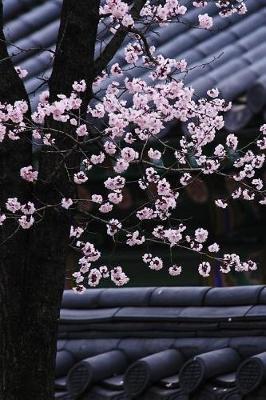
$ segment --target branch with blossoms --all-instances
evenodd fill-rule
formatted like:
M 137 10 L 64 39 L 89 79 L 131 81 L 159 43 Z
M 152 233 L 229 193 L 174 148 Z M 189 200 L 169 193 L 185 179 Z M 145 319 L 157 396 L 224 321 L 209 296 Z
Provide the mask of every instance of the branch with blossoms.
M 117 34 L 127 30 L 132 34 L 124 50 L 123 67 L 116 63 L 107 68 L 95 77 L 93 88 L 94 95 L 87 109 L 87 117 L 81 111 L 86 85 L 85 79 L 73 84 L 71 95 L 58 94 L 57 100 L 49 102 L 49 92 L 42 92 L 36 111 L 28 118 L 28 104 L 24 101 L 0 105 L 0 142 L 7 140 L 18 141 L 31 130 L 33 142 L 45 152 L 61 155 L 60 161 L 46 181 L 43 181 L 34 165 L 26 165 L 18 171 L 18 176 L 28 185 L 46 185 L 52 182 L 59 169 L 67 170 L 70 185 L 80 187 L 90 184 L 90 177 L 98 171 L 108 171 L 109 177 L 104 180 L 100 193 L 93 193 L 87 198 L 77 196 L 72 198 L 58 191 L 58 201 L 54 204 L 40 204 L 37 198 L 26 201 L 10 196 L 0 208 L 0 224 L 3 229 L 11 222 L 16 221 L 16 229 L 26 230 L 41 222 L 47 209 L 52 207 L 60 213 L 68 213 L 72 223 L 70 231 L 70 245 L 80 253 L 79 270 L 73 274 L 76 284 L 76 291 L 85 291 L 85 278 L 90 286 L 97 286 L 102 279 L 110 279 L 120 287 L 129 281 L 121 266 L 100 265 L 101 253 L 86 237 L 91 221 L 95 221 L 105 227 L 107 240 L 131 247 L 140 246 L 143 250 L 142 262 L 152 270 L 162 270 L 165 261 L 148 250 L 150 244 L 161 244 L 167 247 L 171 255 L 175 247 L 200 255 L 201 261 L 197 266 L 199 274 L 205 277 L 209 276 L 213 264 L 219 264 L 221 272 L 227 273 L 232 269 L 239 272 L 257 269 L 253 260 L 241 260 L 238 254 L 223 254 L 220 244 L 211 241 L 208 230 L 204 227 L 193 227 L 177 217 L 178 207 L 185 190 L 196 179 L 206 176 L 228 177 L 239 186 L 226 198 L 218 198 L 214 201 L 216 206 L 225 209 L 233 201 L 239 199 L 266 205 L 266 194 L 260 172 L 265 163 L 266 135 L 266 124 L 261 127 L 256 140 L 242 147 L 236 134 L 230 133 L 224 138 L 221 132 L 224 126 L 224 114 L 231 108 L 231 104 L 220 98 L 218 89 L 214 88 L 208 91 L 205 98 L 198 98 L 192 87 L 185 86 L 180 76 L 183 72 L 190 73 L 186 60 L 169 59 L 157 53 L 155 48 L 149 45 L 141 28 L 141 21 L 150 27 L 154 24 L 161 25 L 186 13 L 186 8 L 174 0 L 166 0 L 164 5 L 152 5 L 148 2 L 132 12 L 129 5 L 119 0 L 107 0 L 101 11 L 102 17 L 110 20 L 109 27 L 115 38 Z M 123 202 L 126 191 L 131 189 L 143 192 L 144 201 L 123 218 L 119 217 L 119 205 Z M 177 135 L 175 146 L 169 145 L 167 137 L 168 124 L 186 123 L 187 133 Z M 224 16 L 233 12 L 244 13 L 244 2 L 231 3 L 220 1 L 216 4 Z M 203 14 L 199 16 L 199 26 L 209 30 L 212 26 L 212 18 Z M 127 74 L 135 68 L 146 68 L 145 80 Z M 182 266 L 174 263 L 168 269 L 169 274 L 175 276 L 181 274 Z M 79 154 L 80 164 L 69 167 L 68 160 L 74 152 Z M 68 138 L 66 147 L 56 145 L 61 136 Z M 82 204 L 94 205 L 94 211 L 84 211 Z M 47 124 L 47 120 L 57 121 L 62 129 Z M 140 26 L 135 27 L 134 11 L 138 13 Z M 194 7 L 204 7 L 206 2 L 194 2 Z M 130 170 L 134 171 L 135 179 L 130 179 Z M 18 70 L 22 78 L 26 71 Z M 92 153 L 92 144 L 98 150 Z M 96 60 L 96 70 L 101 64 Z M 134 2 L 136 8 L 142 2 Z

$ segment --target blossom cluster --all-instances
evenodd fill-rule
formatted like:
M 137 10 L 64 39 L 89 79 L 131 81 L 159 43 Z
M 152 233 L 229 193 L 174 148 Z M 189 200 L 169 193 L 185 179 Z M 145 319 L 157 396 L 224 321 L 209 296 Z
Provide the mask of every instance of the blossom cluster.
M 208 230 L 198 227 L 193 234 L 183 223 L 166 228 L 164 224 L 170 220 L 177 206 L 181 190 L 192 182 L 194 173 L 206 175 L 219 174 L 224 162 L 232 153 L 236 155 L 232 165 L 235 171 L 229 176 L 241 185 L 231 193 L 231 199 L 258 200 L 261 205 L 266 204 L 262 178 L 256 176 L 256 172 L 261 169 L 265 161 L 265 124 L 260 128 L 260 137 L 256 140 L 257 152 L 247 148 L 240 150 L 236 134 L 228 134 L 224 143 L 215 144 L 217 134 L 224 126 L 222 114 L 231 106 L 218 97 L 219 93 L 217 89 L 208 90 L 207 98 L 195 101 L 193 89 L 185 86 L 182 82 L 173 81 L 161 83 L 158 74 L 153 85 L 139 79 L 124 79 L 124 84 L 131 99 L 131 108 L 121 97 L 120 83 L 116 82 L 109 84 L 101 102 L 89 107 L 88 111 L 94 121 L 105 119 L 106 125 L 99 140 L 100 150 L 98 154 L 87 155 L 81 162 L 81 169 L 73 174 L 73 182 L 78 185 L 88 182 L 87 173 L 96 167 L 103 166 L 107 159 L 111 160 L 111 176 L 104 180 L 105 194 L 92 193 L 90 200 L 102 215 L 111 214 L 123 200 L 123 192 L 128 183 L 125 174 L 131 164 L 142 165 L 143 174 L 138 181 L 139 188 L 144 191 L 153 187 L 153 200 L 136 210 L 134 215 L 139 225 L 138 229 L 131 229 L 130 225 L 125 225 L 116 218 L 100 218 L 100 223 L 106 224 L 106 234 L 114 239 L 120 231 L 124 241 L 129 247 L 142 246 L 154 240 L 163 243 L 171 248 L 178 246 L 204 255 L 208 259 L 199 263 L 198 270 L 203 277 L 209 276 L 211 269 L 210 260 L 219 260 L 222 272 L 227 273 L 233 268 L 237 271 L 255 270 L 256 266 L 251 260 L 242 262 L 237 255 L 220 255 L 220 246 L 216 243 L 208 243 Z M 58 100 L 50 104 L 47 93 L 42 94 L 37 110 L 32 116 L 35 127 L 32 137 L 47 138 L 47 132 L 41 127 L 46 116 L 52 116 L 54 120 L 73 125 L 76 131 L 73 141 L 82 145 L 88 134 L 91 121 L 85 122 L 71 116 L 73 110 L 78 110 L 82 103 L 80 95 L 86 88 L 85 81 L 73 83 L 73 91 L 69 97 L 59 95 Z M 73 275 L 77 286 L 81 292 L 84 273 L 88 275 L 88 286 L 97 286 L 103 278 L 109 277 L 116 285 L 126 284 L 129 279 L 120 266 L 114 269 L 92 266 L 102 256 L 92 243 L 78 240 L 85 231 L 79 227 L 71 227 L 70 236 L 83 256 L 79 259 L 80 271 Z M 165 123 L 173 120 L 187 122 L 188 135 L 181 136 L 176 147 L 171 150 L 176 161 L 174 170 L 180 177 L 175 186 L 167 177 L 167 172 L 162 177 L 160 167 L 165 171 L 169 170 L 162 159 L 162 151 L 156 148 L 156 138 L 165 127 Z M 6 210 L 17 217 L 19 226 L 23 229 L 29 229 L 35 222 L 34 214 L 36 210 L 33 203 L 21 204 L 17 198 L 8 198 L 5 206 Z M 142 258 L 151 270 L 161 270 L 164 264 L 161 258 L 147 253 Z M 23 125 L 23 112 L 14 116 L 14 109 L 21 110 L 21 102 L 17 102 L 14 106 L 7 106 L 6 120 L 13 118 L 15 124 Z M 31 165 L 21 168 L 20 176 L 24 181 L 35 182 L 38 178 L 38 172 Z M 63 197 L 60 206 L 66 210 L 74 207 L 78 200 Z M 152 219 L 157 224 L 151 232 L 145 232 L 144 222 Z M 181 273 L 183 267 L 175 265 L 168 268 L 170 275 L 175 276 Z M 228 206 L 228 199 L 216 199 L 215 204 L 223 209 Z M 0 223 L 2 226 L 10 216 L 6 213 L 1 212 Z M 136 143 L 146 147 L 146 156 L 135 148 Z M 213 142 L 213 154 L 205 153 L 205 149 Z M 42 142 L 56 148 L 56 135 L 49 144 Z M 194 159 L 195 167 L 190 166 L 191 155 Z M 152 140 L 152 148 L 146 145 Z M 173 73 L 169 68 L 167 75 Z M 28 108 L 22 107 L 25 112 Z
M 76 285 L 75 290 L 80 293 L 84 292 L 87 289 L 84 285 L 86 277 L 87 275 L 87 283 L 90 287 L 94 287 L 98 286 L 102 279 L 106 278 L 110 278 L 113 283 L 117 286 L 122 286 L 128 283 L 129 279 L 120 266 L 109 268 L 105 264 L 98 267 L 93 266 L 93 263 L 97 261 L 101 256 L 101 252 L 97 250 L 93 244 L 89 242 L 83 242 L 79 240 L 75 242 L 76 247 L 80 249 L 82 256 L 79 260 L 80 268 L 78 272 L 73 273 L 73 277 Z M 75 238 L 82 236 L 83 229 L 79 227 L 71 227 L 70 237 L 71 236 Z
M 177 0 L 166 0 L 158 3 L 147 0 L 140 11 L 140 16 L 143 24 L 154 24 L 165 25 L 174 20 L 179 21 L 179 18 L 184 16 L 188 13 L 189 8 Z M 132 28 L 136 25 L 134 19 L 131 13 L 132 9 L 127 2 L 120 0 L 105 0 L 100 8 L 100 14 L 102 18 L 108 18 L 110 23 L 110 31 L 114 33 L 120 28 Z M 217 0 L 215 4 L 219 11 L 219 15 L 223 17 L 228 17 L 235 13 L 240 14 L 244 14 L 248 11 L 244 0 L 235 0 L 229 1 L 221 0 Z M 206 13 L 199 15 L 199 27 L 206 29 L 210 29 L 213 25 L 213 19 Z M 210 2 L 210 0 L 196 0 L 192 2 L 192 6 L 196 8 L 205 8 Z
M 187 187 L 200 177 L 226 177 L 235 183 L 234 190 L 226 197 L 216 198 L 213 203 L 224 211 L 233 200 L 253 201 L 265 206 L 266 200 L 262 171 L 265 161 L 266 137 L 266 125 L 262 126 L 255 142 L 242 147 L 241 141 L 234 132 L 225 137 L 221 134 L 224 127 L 224 113 L 231 109 L 231 104 L 222 99 L 217 88 L 210 89 L 204 98 L 198 98 L 193 88 L 185 85 L 180 76 L 189 71 L 186 60 L 173 59 L 157 53 L 154 47 L 142 44 L 139 33 L 134 33 L 134 22 L 129 4 L 120 0 L 106 0 L 101 7 L 101 15 L 111 20 L 111 26 L 132 28 L 130 38 L 124 50 L 124 63 L 110 65 L 95 80 L 93 88 L 97 93 L 87 108 L 87 117 L 81 111 L 87 87 L 85 80 L 74 82 L 70 95 L 58 94 L 56 100 L 51 102 L 47 90 L 41 94 L 37 108 L 29 118 L 27 102 L 18 101 L 13 104 L 0 104 L 0 142 L 7 140 L 19 140 L 30 129 L 34 144 L 44 147 L 44 151 L 60 153 L 58 143 L 63 134 L 71 148 L 61 149 L 63 156 L 69 151 L 77 151 L 81 156 L 76 168 L 68 168 L 69 182 L 76 188 L 77 196 L 72 198 L 65 192 L 56 204 L 43 204 L 39 209 L 31 201 L 25 202 L 11 195 L 0 207 L 0 225 L 4 228 L 8 221 L 17 221 L 19 229 L 30 229 L 39 218 L 44 218 L 46 207 L 55 207 L 63 213 L 70 211 L 71 219 L 76 209 L 89 221 L 95 220 L 103 226 L 107 240 L 126 244 L 130 247 L 139 246 L 143 251 L 142 261 L 153 271 L 162 270 L 166 264 L 170 275 L 174 277 L 181 274 L 182 266 L 174 262 L 169 265 L 159 256 L 154 254 L 150 246 L 159 244 L 166 247 L 170 254 L 176 247 L 201 256 L 197 268 L 200 275 L 206 277 L 210 276 L 214 262 L 224 274 L 234 270 L 238 272 L 256 270 L 256 265 L 252 260 L 242 261 L 237 254 L 223 252 L 221 246 L 213 240 L 205 226 L 195 227 L 176 218 L 180 200 Z M 130 281 L 121 266 L 108 266 L 101 263 L 102 254 L 87 237 L 90 222 L 84 224 L 73 224 L 70 229 L 70 243 L 79 254 L 79 270 L 73 274 L 77 292 L 83 292 L 86 286 L 96 287 L 104 279 L 109 279 L 119 287 Z M 147 1 L 140 13 L 140 17 L 158 24 L 164 24 L 187 13 L 186 7 L 176 0 L 167 0 L 157 5 Z M 146 199 L 124 218 L 120 218 L 119 210 L 126 197 L 127 189 L 132 187 L 140 191 Z M 18 172 L 18 177 L 33 188 L 38 185 L 39 171 L 32 165 L 24 165 Z M 246 10 L 242 1 L 227 3 L 218 0 L 217 5 L 224 16 L 237 12 L 242 13 Z M 173 124 L 181 123 L 186 126 L 186 130 L 177 135 L 174 147 L 167 140 L 167 126 Z M 105 173 L 101 190 L 94 190 L 89 177 L 100 170 Z M 213 25 L 213 19 L 205 12 L 198 15 L 199 28 L 210 29 Z M 146 72 L 145 79 L 128 77 L 126 70 L 141 66 Z M 47 118 L 60 123 L 60 129 L 51 129 L 46 125 Z M 82 188 L 88 187 L 90 192 L 85 199 L 77 195 Z M 199 0 L 192 3 L 195 8 L 205 7 L 208 2 Z M 133 180 L 129 172 L 133 169 L 137 172 L 137 178 Z M 89 207 L 83 212 L 81 202 L 89 202 Z M 97 150 L 90 151 L 90 143 L 94 143 Z M 26 74 L 18 70 L 21 77 Z
M 17 219 L 19 226 L 23 229 L 27 229 L 31 228 L 35 221 L 34 214 L 36 211 L 35 204 L 30 201 L 24 204 L 21 204 L 17 197 L 11 198 L 12 197 L 8 198 L 5 204 L 5 209 L 6 207 L 7 212 L 3 213 L 0 213 L 0 225 L 3 225 L 4 221 L 8 219 L 9 215 L 8 212 L 11 213 L 11 217 Z
M 26 129 L 26 124 L 24 120 L 25 115 L 28 111 L 29 107 L 26 101 L 20 100 L 22 101 L 17 101 L 13 104 L 0 104 L 0 144 L 6 137 L 14 141 L 19 140 L 21 136 Z

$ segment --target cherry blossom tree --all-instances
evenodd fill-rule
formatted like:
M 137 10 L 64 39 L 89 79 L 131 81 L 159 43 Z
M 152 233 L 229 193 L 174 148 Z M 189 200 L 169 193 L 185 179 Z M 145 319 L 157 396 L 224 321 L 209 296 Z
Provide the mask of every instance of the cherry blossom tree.
M 165 268 L 171 276 L 182 274 L 182 266 L 174 262 L 167 266 L 159 254 L 155 254 L 156 244 L 162 244 L 171 252 L 175 247 L 200 255 L 201 262 L 195 266 L 195 272 L 205 277 L 209 276 L 213 263 L 219 263 L 221 272 L 254 270 L 258 267 L 253 260 L 241 260 L 238 254 L 224 252 L 219 243 L 211 242 L 208 231 L 203 225 L 194 229 L 185 221 L 176 218 L 176 211 L 185 188 L 201 176 L 227 177 L 238 185 L 230 196 L 215 199 L 215 205 L 223 209 L 236 199 L 266 204 L 265 192 L 260 174 L 265 160 L 266 136 L 266 125 L 263 125 L 252 143 L 243 145 L 236 134 L 231 133 L 225 138 L 219 134 L 225 125 L 223 117 L 232 105 L 221 97 L 217 88 L 210 88 L 205 98 L 199 98 L 193 88 L 185 85 L 182 78 L 191 71 L 188 61 L 168 58 L 159 53 L 149 40 L 149 34 L 170 23 L 186 23 L 187 7 L 176 0 L 154 1 L 138 0 L 125 2 L 120 0 L 66 1 L 63 4 L 59 34 L 48 91 L 41 93 L 36 110 L 32 110 L 23 83 L 27 71 L 13 67 L 12 60 L 8 55 L 2 28 L 0 50 L 0 146 L 1 158 L 0 229 L 0 301 L 4 306 L 1 312 L 1 367 L 4 372 L 0 385 L 0 394 L 7 399 L 52 399 L 56 342 L 56 332 L 65 275 L 65 257 L 69 244 L 79 255 L 77 269 L 73 275 L 75 292 L 82 293 L 88 286 L 95 287 L 104 279 L 110 279 L 116 287 L 126 285 L 130 278 L 123 270 L 123 265 L 107 265 L 101 262 L 101 250 L 87 237 L 92 221 L 104 227 L 108 240 L 142 248 L 142 267 L 156 271 Z M 149 195 L 146 201 L 121 220 L 117 206 L 124 200 L 126 188 L 136 187 Z M 100 169 L 108 170 L 110 176 L 104 180 L 101 193 L 91 191 L 91 195 L 83 199 L 81 187 L 90 185 L 89 176 Z M 228 2 L 221 0 L 216 3 L 221 19 L 236 13 L 243 14 L 247 11 L 243 1 Z M 213 29 L 213 19 L 204 11 L 208 1 L 195 1 L 192 6 L 200 10 L 194 29 Z M 178 136 L 175 147 L 167 142 L 167 128 L 178 121 L 186 125 L 186 130 Z M 103 35 L 109 38 L 107 44 L 103 42 L 99 56 L 95 57 L 96 42 L 103 41 Z M 139 173 L 137 180 L 130 179 L 126 173 L 132 168 Z M 118 51 L 123 52 L 123 62 L 115 62 L 115 56 Z M 37 161 L 32 152 L 32 146 L 38 150 Z M 143 71 L 142 78 L 136 77 L 139 70 Z

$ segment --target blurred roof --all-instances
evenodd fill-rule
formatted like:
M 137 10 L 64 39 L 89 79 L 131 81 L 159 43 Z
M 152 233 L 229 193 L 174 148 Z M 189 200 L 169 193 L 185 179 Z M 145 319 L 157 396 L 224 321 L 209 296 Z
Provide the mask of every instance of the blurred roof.
M 64 292 L 60 319 L 56 373 L 56 396 L 61 399 L 102 400 L 112 399 L 127 400 L 134 398 L 141 400 L 241 400 L 244 394 L 249 395 L 244 400 L 265 398 L 266 392 L 266 285 L 222 288 L 198 287 L 167 288 L 163 287 L 100 289 L 90 289 L 80 296 L 71 291 Z
M 247 124 L 253 115 L 263 110 L 266 103 L 266 5 L 264 1 L 258 0 L 247 0 L 248 14 L 241 16 L 237 15 L 227 18 L 222 18 L 217 15 L 218 10 L 213 3 L 203 10 L 213 16 L 214 20 L 214 28 L 210 31 L 199 29 L 190 29 L 191 25 L 197 25 L 197 16 L 202 10 L 191 8 L 183 19 L 185 23 L 171 24 L 159 29 L 159 35 L 154 33 L 150 36 L 150 44 L 154 44 L 164 56 L 175 58 L 185 58 L 192 69 L 185 78 L 185 82 L 193 86 L 196 90 L 198 95 L 204 95 L 209 88 L 216 87 L 220 89 L 222 96 L 228 100 L 235 100 L 235 105 L 233 109 L 228 115 L 226 121 L 227 128 L 232 130 L 241 128 Z M 46 50 L 55 49 L 59 23 L 60 12 L 62 0 L 4 0 L 5 31 L 7 39 L 10 43 L 9 52 L 13 57 L 15 64 L 27 69 L 29 73 L 25 80 L 26 87 L 31 96 L 33 106 L 37 103 L 39 92 L 45 88 L 43 79 L 50 76 L 52 64 L 52 53 Z M 116 61 L 123 65 L 122 49 L 116 56 Z M 236 101 L 242 94 L 246 95 L 243 102 Z M 143 70 L 134 71 L 134 76 L 143 74 Z M 95 53 L 99 53 L 99 45 Z

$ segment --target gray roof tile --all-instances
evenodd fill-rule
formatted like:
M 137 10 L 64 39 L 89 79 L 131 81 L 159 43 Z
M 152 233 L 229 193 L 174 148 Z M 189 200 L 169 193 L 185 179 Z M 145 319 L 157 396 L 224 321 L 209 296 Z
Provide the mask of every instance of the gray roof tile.
M 181 287 L 177 292 L 176 288 L 165 288 L 156 288 L 153 292 L 150 299 L 150 306 L 190 306 L 188 305 L 195 306 L 199 306 L 203 304 L 204 298 L 207 294 L 210 289 L 209 287 Z
M 90 372 L 87 381 L 93 383 L 91 376 L 97 376 L 97 385 L 92 386 L 88 382 L 82 398 L 87 399 L 107 399 L 121 396 L 125 400 L 130 400 L 126 393 L 138 389 L 140 394 L 138 400 L 184 399 L 184 392 L 196 390 L 193 400 L 205 400 L 217 394 L 219 400 L 233 396 L 240 396 L 239 384 L 235 373 L 249 358 L 266 352 L 266 286 L 257 286 L 226 288 L 191 287 L 181 288 L 137 288 L 115 289 L 90 289 L 82 297 L 66 290 L 63 297 L 59 334 L 66 337 L 65 341 L 60 340 L 58 346 L 56 379 L 57 396 L 66 395 L 66 375 L 72 367 L 79 385 L 79 366 L 78 362 L 88 358 Z M 127 365 L 116 371 L 119 366 L 115 358 L 110 356 L 119 350 L 124 353 Z M 266 383 L 266 373 L 256 386 L 260 392 Z M 181 354 L 180 365 L 176 366 L 171 357 L 175 354 Z M 120 382 L 127 382 L 131 373 L 133 377 L 130 381 L 131 389 Z M 114 371 L 127 377 L 120 376 L 113 379 Z M 258 399 L 256 391 L 251 391 L 254 400 Z M 227 378 L 222 375 L 230 372 L 234 373 Z M 171 380 L 174 376 L 175 387 L 171 387 Z M 183 371 L 190 367 L 188 375 Z M 68 379 L 72 380 L 70 372 Z
M 253 285 L 255 286 L 241 287 L 211 288 L 206 294 L 205 298 L 204 305 L 211 306 L 219 306 L 224 307 L 232 305 L 236 305 L 238 306 L 243 305 L 258 304 L 262 291 L 266 288 L 262 285 Z
M 46 2 L 38 7 L 34 8 L 30 11 L 21 15 L 18 19 L 13 20 L 6 24 L 4 29 L 7 40 L 13 42 L 26 36 L 30 34 L 34 31 L 38 31 L 44 26 L 48 24 L 53 21 L 58 20 L 61 10 L 61 2 L 57 1 L 49 1 L 51 2 Z

